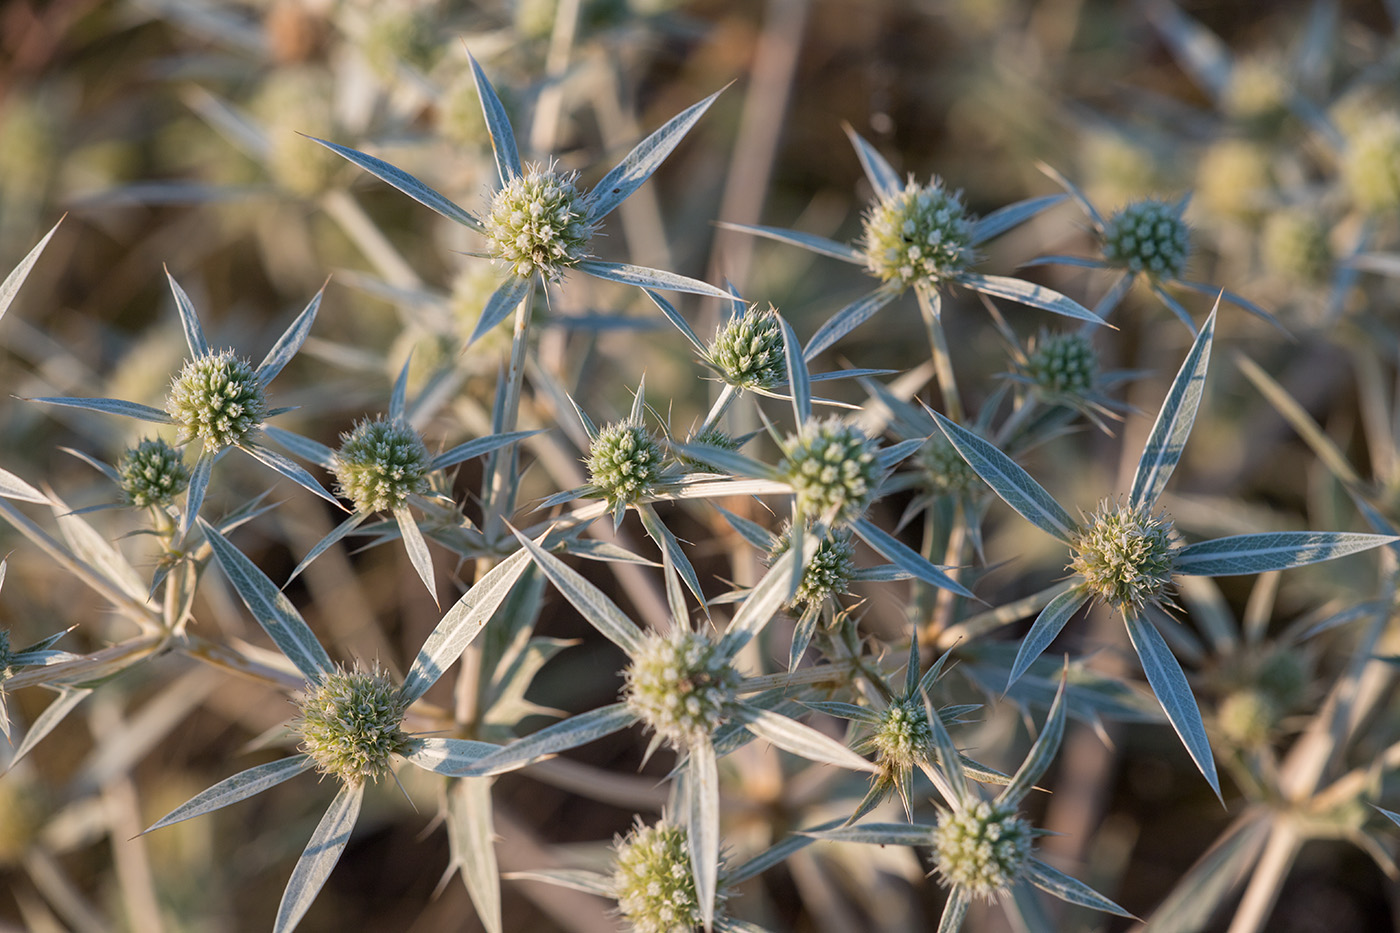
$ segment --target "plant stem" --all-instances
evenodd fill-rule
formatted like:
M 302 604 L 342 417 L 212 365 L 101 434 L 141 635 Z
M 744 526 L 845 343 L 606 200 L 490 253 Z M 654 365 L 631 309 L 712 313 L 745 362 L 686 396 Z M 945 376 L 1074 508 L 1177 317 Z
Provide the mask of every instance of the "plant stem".
M 943 398 L 944 414 L 955 423 L 962 424 L 965 419 L 965 414 L 954 376 L 950 354 L 941 322 L 941 298 L 937 292 L 928 288 L 916 287 L 915 291 L 918 299 L 929 341 L 936 374 Z

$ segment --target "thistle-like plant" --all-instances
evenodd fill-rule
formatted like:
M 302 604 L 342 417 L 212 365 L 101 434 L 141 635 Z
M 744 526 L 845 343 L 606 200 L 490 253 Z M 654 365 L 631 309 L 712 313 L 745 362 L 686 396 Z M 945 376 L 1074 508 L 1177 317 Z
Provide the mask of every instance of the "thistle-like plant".
M 1174 575 L 1217 576 L 1260 573 L 1328 560 L 1395 541 L 1389 536 L 1332 532 L 1281 532 L 1236 535 L 1182 545 L 1177 544 L 1171 521 L 1155 504 L 1179 461 L 1203 394 L 1215 323 L 1214 309 L 1194 341 L 1170 388 L 1141 455 L 1127 500 L 1107 500 L 1091 515 L 1077 521 L 1023 469 L 988 441 L 934 413 L 946 437 L 998 496 L 1029 521 L 1070 546 L 1069 576 L 1038 616 L 1020 646 L 1007 683 L 1013 683 L 1049 645 L 1075 613 L 1093 598 L 1120 613 L 1149 683 L 1193 759 L 1218 796 L 1219 784 L 1204 724 L 1182 668 L 1156 627 L 1152 612 L 1170 607 Z M 1155 613 L 1169 624 L 1177 624 L 1162 612 Z

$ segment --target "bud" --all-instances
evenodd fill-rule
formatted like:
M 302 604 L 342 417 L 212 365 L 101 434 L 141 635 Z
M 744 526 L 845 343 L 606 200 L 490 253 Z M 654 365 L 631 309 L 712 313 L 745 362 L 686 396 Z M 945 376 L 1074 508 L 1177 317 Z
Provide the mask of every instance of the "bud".
M 184 462 L 181 451 L 173 447 L 160 438 L 149 438 L 141 440 L 136 447 L 127 449 L 117 466 L 120 487 L 126 502 L 133 506 L 162 508 L 171 504 L 188 486 L 190 471 Z
M 880 721 L 875 727 L 870 741 L 883 772 L 887 774 L 897 774 L 906 772 L 925 759 L 925 751 L 933 739 L 924 704 L 917 698 L 894 702 L 880 714 Z
M 802 520 L 815 521 L 849 522 L 859 517 L 867 508 L 882 477 L 875 444 L 857 427 L 833 418 L 819 423 L 810 423 L 783 443 L 784 459 L 778 467 L 796 493 L 798 514 Z
M 651 493 L 658 482 L 662 465 L 662 453 L 656 442 L 642 425 L 624 421 L 606 425 L 591 444 L 588 462 L 590 481 L 602 494 L 611 505 L 631 503 Z
M 684 827 L 663 822 L 653 826 L 639 826 L 617 843 L 612 883 L 621 914 L 636 933 L 692 933 L 702 922 L 703 918 L 695 888 L 688 851 L 688 836 Z
M 1153 516 L 1148 505 L 1126 506 L 1105 502 L 1080 528 L 1073 542 L 1075 552 L 1069 568 L 1082 575 L 1090 590 L 1106 603 L 1125 613 L 1140 611 L 1146 603 L 1159 601 L 1170 587 L 1173 559 L 1171 548 L 1172 524 L 1163 512 Z
M 772 389 L 787 379 L 782 329 L 775 310 L 771 305 L 766 312 L 759 312 L 752 305 L 745 314 L 733 318 L 722 326 L 704 356 L 705 361 L 718 372 L 726 383 L 742 389 Z
M 181 430 L 182 441 L 199 437 L 210 451 L 216 451 L 242 442 L 261 425 L 267 410 L 264 390 L 250 361 L 236 356 L 230 349 L 188 360 L 172 382 L 165 409 Z
M 933 833 L 934 858 L 939 874 L 946 884 L 962 888 L 972 895 L 987 899 L 1008 888 L 1016 882 L 1030 857 L 1033 834 L 1030 826 L 1013 808 L 979 801 L 959 811 L 943 815 Z
M 1183 272 L 1190 247 L 1189 227 L 1177 214 L 1173 206 L 1156 199 L 1145 199 L 1129 205 L 1113 215 L 1107 222 L 1103 234 L 1105 259 L 1111 264 L 1136 272 L 1143 272 L 1154 278 L 1177 278 Z
M 403 422 L 366 419 L 341 436 L 341 446 L 334 456 L 334 471 L 339 482 L 339 493 L 353 502 L 357 511 L 372 512 L 397 509 L 412 495 L 420 494 L 426 490 L 431 458 L 421 438 L 413 428 Z
M 1098 373 L 1098 361 L 1097 354 L 1089 338 L 1078 332 L 1043 334 L 1028 350 L 1024 374 L 1038 389 L 1048 396 L 1055 397 L 1083 398 L 1092 392 Z
M 795 606 L 812 606 L 834 597 L 845 594 L 855 571 L 854 562 L 855 547 L 849 534 L 832 534 L 822 539 L 807 566 L 792 602 Z M 775 560 L 791 548 L 791 533 L 790 529 L 780 537 L 769 558 Z
M 701 444 L 720 448 L 731 451 L 738 451 L 740 444 L 732 436 L 716 427 L 711 426 L 704 429 L 691 437 L 687 443 L 694 444 Z M 711 464 L 681 454 L 680 460 L 695 472 L 722 473 L 726 471 Z
M 682 746 L 693 738 L 710 735 L 724 720 L 724 710 L 739 685 L 740 677 L 718 645 L 703 635 L 678 629 L 672 636 L 647 635 L 626 673 L 625 700 L 630 710 L 646 722 L 654 732 L 675 746 Z

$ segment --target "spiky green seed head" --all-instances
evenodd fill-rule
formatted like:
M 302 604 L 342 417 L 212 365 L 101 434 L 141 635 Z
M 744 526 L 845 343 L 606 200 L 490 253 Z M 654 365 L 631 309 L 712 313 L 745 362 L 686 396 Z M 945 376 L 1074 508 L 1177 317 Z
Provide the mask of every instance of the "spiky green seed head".
M 688 852 L 688 837 L 685 827 L 662 822 L 652 826 L 638 826 L 616 844 L 612 884 L 621 915 L 636 933 L 692 933 L 703 921 Z
M 551 166 L 530 165 L 495 194 L 485 221 L 488 253 L 516 276 L 528 277 L 538 273 L 551 280 L 559 279 L 563 272 L 588 256 L 587 248 L 596 228 L 587 222 L 587 210 L 583 196 L 575 185 L 577 173 L 560 173 Z
M 273 180 L 284 190 L 299 197 L 312 198 L 319 196 L 335 185 L 345 168 L 346 162 L 336 153 L 305 138 L 309 136 L 328 139 L 336 138 L 339 130 L 332 116 L 335 91 L 334 83 L 322 69 L 307 67 L 285 67 L 271 70 L 252 108 L 268 129 L 266 135 L 268 146 L 265 164 Z
M 938 178 L 933 178 L 928 185 L 920 185 L 910 176 L 901 192 L 881 199 L 870 208 L 864 218 L 863 243 L 866 266 L 872 274 L 885 281 L 912 285 L 918 283 L 936 286 L 967 268 L 973 258 L 971 244 L 973 219 L 967 212 L 960 192 L 948 190 Z
M 401 728 L 407 704 L 400 690 L 379 667 L 367 670 L 357 666 L 353 671 L 338 667 L 294 699 L 300 712 L 292 724 L 293 731 L 301 738 L 300 750 L 309 756 L 321 773 L 331 775 L 352 786 L 362 785 L 366 779 L 377 780 L 389 772 L 392 755 L 404 753 L 412 739 Z
M 822 539 L 806 568 L 791 605 L 808 607 L 846 593 L 855 571 L 854 559 L 855 547 L 850 534 L 833 534 Z M 770 554 L 770 562 L 777 559 L 791 548 L 791 530 L 787 529 L 778 539 Z
M 1131 204 L 1111 216 L 1105 225 L 1103 252 L 1107 262 L 1134 272 L 1142 272 L 1153 278 L 1177 278 L 1183 272 L 1190 250 L 1190 231 L 1186 223 L 1178 216 L 1174 207 L 1163 201 L 1149 198 Z
M 729 384 L 742 389 L 772 389 L 787 379 L 784 351 L 784 340 L 776 309 L 771 306 L 764 313 L 750 307 L 748 313 L 734 317 L 722 326 L 704 355 L 705 361 Z
M 334 471 L 339 482 L 338 493 L 353 502 L 357 511 L 372 512 L 397 509 L 412 495 L 420 494 L 427 489 L 431 457 L 419 433 L 406 423 L 380 419 L 360 421 L 352 430 L 341 435 L 341 446 L 334 456 Z
M 650 494 L 658 483 L 662 467 L 662 452 L 657 443 L 643 426 L 629 421 L 620 421 L 605 426 L 591 444 L 588 462 L 590 481 L 601 493 L 610 505 L 631 503 Z
M 932 733 L 925 708 L 919 699 L 897 700 L 881 713 L 879 722 L 874 728 L 870 741 L 876 755 L 877 762 L 885 774 L 905 773 L 926 758 L 926 751 L 932 741 Z
M 183 441 L 198 437 L 209 451 L 215 451 L 241 443 L 262 424 L 267 410 L 265 391 L 250 361 L 236 356 L 232 350 L 223 350 L 187 361 L 173 381 L 164 408 L 180 429 Z
M 975 488 L 982 482 L 973 469 L 946 438 L 939 434 L 934 434 L 919 451 L 916 459 L 924 473 L 927 485 L 932 492 L 939 495 L 955 495 Z
M 933 833 L 934 858 L 938 872 L 946 885 L 958 887 L 985 900 L 1010 887 L 1020 876 L 1031 855 L 1033 833 L 1030 824 L 1019 816 L 1014 807 L 995 805 L 986 801 L 979 801 L 958 811 L 942 815 Z
M 375 8 L 365 31 L 361 49 L 366 60 L 380 77 L 391 80 L 397 78 L 400 67 L 405 65 L 420 71 L 429 71 L 442 45 L 442 34 L 424 11 L 405 6 L 401 8 Z
M 1161 601 L 1170 589 L 1174 562 L 1172 551 L 1172 523 L 1164 513 L 1153 514 L 1147 505 L 1127 506 L 1105 501 L 1096 512 L 1082 523 L 1072 542 L 1074 553 L 1068 568 L 1081 575 L 1092 593 L 1105 603 L 1125 613 L 1140 611 L 1146 604 Z
M 1400 114 L 1386 113 L 1363 122 L 1348 140 L 1343 163 L 1343 176 L 1352 199 L 1357 206 L 1372 213 L 1395 210 L 1400 204 Z
M 1028 350 L 1025 374 L 1039 390 L 1050 396 L 1081 398 L 1092 392 L 1099 373 L 1098 355 L 1089 337 L 1075 332 L 1045 334 Z
M 184 461 L 181 451 L 159 438 L 147 438 L 139 442 L 135 447 L 127 449 L 117 465 L 119 484 L 125 501 L 132 506 L 162 508 L 171 504 L 189 485 L 190 471 Z
M 683 746 L 700 737 L 709 735 L 724 722 L 726 705 L 732 700 L 741 678 L 719 646 L 703 635 L 678 629 L 670 636 L 654 634 L 646 636 L 625 675 L 624 697 L 628 707 L 656 733 L 674 746 Z
M 727 433 L 716 427 L 711 426 L 704 429 L 690 437 L 687 443 L 708 445 L 730 451 L 737 451 L 740 446 L 739 441 Z M 681 454 L 680 461 L 695 472 L 722 473 L 726 472 L 715 465 Z
M 1301 208 L 1278 210 L 1266 219 L 1262 232 L 1262 258 L 1267 269 L 1287 281 L 1304 284 L 1321 284 L 1328 280 L 1333 270 L 1334 258 L 1330 240 L 1330 232 L 1324 220 L 1314 212 Z
M 833 418 L 821 422 L 806 424 L 798 434 L 789 437 L 783 444 L 784 458 L 778 468 L 796 493 L 798 515 L 801 520 L 843 523 L 857 519 L 870 504 L 883 473 L 878 461 L 876 443 L 855 426 Z

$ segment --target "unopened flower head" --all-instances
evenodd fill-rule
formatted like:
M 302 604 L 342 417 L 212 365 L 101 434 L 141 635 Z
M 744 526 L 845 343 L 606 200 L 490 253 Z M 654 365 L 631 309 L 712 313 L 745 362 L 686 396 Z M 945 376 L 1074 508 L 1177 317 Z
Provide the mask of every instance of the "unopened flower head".
M 917 455 L 918 462 L 922 468 L 929 487 L 936 494 L 957 494 L 975 488 L 982 480 L 948 440 L 938 433 L 929 438 Z
M 241 443 L 262 424 L 267 408 L 264 389 L 250 361 L 237 356 L 229 349 L 188 360 L 173 381 L 164 409 L 181 429 L 184 439 L 200 438 L 209 449 L 216 450 Z
M 695 889 L 688 849 L 688 838 L 684 827 L 663 822 L 653 826 L 639 826 L 617 843 L 612 883 L 621 914 L 636 933 L 691 933 L 701 924 L 703 917 Z
M 1190 229 L 1178 215 L 1174 206 L 1158 199 L 1145 199 L 1129 205 L 1113 215 L 1107 222 L 1103 234 L 1104 239 L 1103 252 L 1108 263 L 1136 272 L 1143 272 L 1154 278 L 1177 278 L 1183 272 L 1190 249 Z
M 629 421 L 621 421 L 605 426 L 591 444 L 588 462 L 590 481 L 603 495 L 609 504 L 630 503 L 651 493 L 658 482 L 662 466 L 662 453 L 657 443 L 643 426 Z
M 845 594 L 855 571 L 854 560 L 855 546 L 849 534 L 832 534 L 822 538 L 805 571 L 791 604 L 802 606 L 811 606 L 833 597 Z M 770 556 L 776 560 L 791 547 L 791 530 L 780 537 Z
M 882 770 L 888 774 L 906 772 L 925 758 L 925 752 L 933 738 L 926 711 L 920 699 L 914 698 L 894 702 L 880 714 L 880 723 L 875 726 L 870 741 Z
M 497 191 L 485 220 L 488 253 L 515 275 L 525 277 L 538 273 L 556 281 L 567 268 L 576 265 L 588 255 L 587 246 L 596 228 L 588 222 L 583 196 L 575 186 L 577 173 L 561 173 L 550 167 L 531 165 Z
M 724 720 L 724 711 L 740 682 L 740 677 L 718 645 L 703 635 L 678 629 L 676 634 L 669 636 L 655 634 L 647 636 L 626 673 L 625 700 L 629 708 L 642 719 L 659 735 L 674 745 L 685 745 L 691 738 L 711 734 Z
M 1139 611 L 1148 603 L 1161 601 L 1170 587 L 1173 564 L 1172 545 L 1172 523 L 1164 513 L 1153 514 L 1147 505 L 1127 506 L 1105 501 L 1095 513 L 1083 522 L 1073 542 L 1075 552 L 1069 568 L 1082 575 L 1092 593 L 1108 604 L 1125 613 Z
M 726 383 L 742 389 L 771 389 L 786 380 L 783 334 L 776 310 L 770 306 L 767 312 L 758 312 L 752 308 L 747 313 L 733 318 L 722 326 L 705 354 L 705 361 L 716 370 Z
M 295 699 L 300 713 L 293 723 L 293 729 L 301 738 L 300 750 L 311 758 L 320 772 L 334 776 L 351 785 L 360 785 L 367 779 L 377 780 L 389 771 L 392 755 L 402 753 L 411 741 L 401 727 L 407 705 L 400 689 L 379 669 L 366 670 L 358 668 L 349 671 L 338 667 Z
M 190 472 L 184 461 L 181 451 L 159 438 L 147 438 L 127 450 L 117 465 L 121 491 L 126 502 L 137 507 L 166 507 L 189 486 Z
M 710 426 L 694 434 L 687 443 L 708 445 L 731 451 L 737 451 L 740 445 L 738 441 L 730 435 L 717 427 Z M 720 473 L 725 472 L 713 464 L 681 454 L 681 461 L 697 472 L 709 472 Z
M 1081 398 L 1092 392 L 1098 373 L 1098 356 L 1089 338 L 1077 332 L 1044 334 L 1028 352 L 1025 367 L 1025 375 L 1041 391 L 1052 396 Z
M 1326 282 L 1332 271 L 1334 260 L 1328 227 L 1318 214 L 1302 208 L 1279 210 L 1268 217 L 1262 231 L 1262 258 L 1267 268 L 1287 281 L 1306 284 L 1318 284 Z
M 381 419 L 362 421 L 341 437 L 342 443 L 333 460 L 341 494 L 352 501 L 359 512 L 374 512 L 399 508 L 412 495 L 420 494 L 426 490 L 431 457 L 418 432 L 406 423 Z
M 939 874 L 946 884 L 962 888 L 972 895 L 987 899 L 1011 886 L 1018 878 L 1031 855 L 1033 833 L 1030 825 L 1019 815 L 1014 807 L 979 801 L 960 810 L 943 815 L 933 833 L 934 857 Z
M 869 272 L 885 281 L 895 281 L 910 285 L 920 282 L 935 286 L 966 269 L 973 257 L 971 246 L 972 218 L 968 215 L 959 192 L 949 190 L 935 177 L 928 186 L 919 185 L 911 176 L 901 192 L 881 199 L 865 214 L 863 235 L 865 260 Z
M 1400 206 L 1400 114 L 1386 113 L 1364 122 L 1348 140 L 1343 167 L 1343 175 L 1352 198 L 1359 207 L 1372 212 L 1393 210 Z
M 867 509 L 882 476 L 875 443 L 857 427 L 833 418 L 822 422 L 808 424 L 783 443 L 784 459 L 778 467 L 796 493 L 798 513 L 802 520 L 815 521 L 849 522 L 857 518 Z

